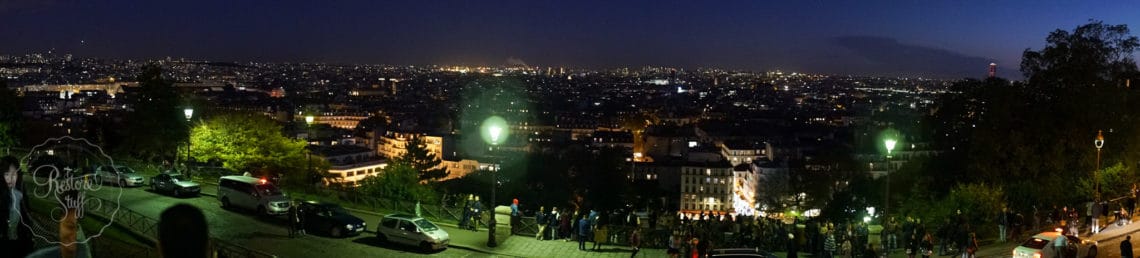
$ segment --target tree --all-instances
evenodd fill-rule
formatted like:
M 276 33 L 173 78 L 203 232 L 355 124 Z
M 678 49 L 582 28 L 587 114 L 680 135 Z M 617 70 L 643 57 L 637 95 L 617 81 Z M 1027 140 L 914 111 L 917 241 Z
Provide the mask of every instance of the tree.
M 1131 35 L 1127 25 L 1107 25 L 1100 21 L 1091 21 L 1087 24 L 1078 26 L 1071 32 L 1058 29 L 1048 35 L 1046 47 L 1038 51 L 1024 50 L 1020 71 L 1029 79 L 1030 84 L 1055 88 L 1060 87 L 1122 86 L 1126 78 L 1133 77 L 1137 74 L 1137 65 L 1131 57 L 1133 52 L 1140 46 L 1140 40 Z
M 180 107 L 181 99 L 170 81 L 164 78 L 162 68 L 152 64 L 143 67 L 141 73 L 136 77 L 139 84 L 139 91 L 137 95 L 131 97 L 131 111 L 126 117 L 126 135 L 131 138 L 124 142 L 125 148 L 128 152 L 136 156 L 148 159 L 163 157 L 175 157 L 177 148 L 183 144 L 187 138 L 188 124 Z
M 264 175 L 280 174 L 287 178 L 300 178 L 311 179 L 315 175 L 306 172 L 305 168 L 312 166 L 315 171 L 322 171 L 328 166 L 323 159 L 307 157 L 304 141 L 287 138 L 282 133 L 282 127 L 266 117 L 256 114 L 220 114 L 207 119 L 193 128 L 190 136 L 192 144 L 191 154 L 195 160 L 221 161 L 223 166 L 238 171 L 249 171 Z M 292 182 L 302 182 L 313 183 L 305 180 L 288 180 Z
M 20 141 L 20 132 L 22 116 L 21 109 L 22 100 L 11 90 L 7 86 L 6 81 L 0 81 L 0 148 L 10 147 L 19 145 Z
M 420 183 L 419 172 L 410 164 L 397 161 L 388 165 L 376 176 L 368 177 L 362 180 L 360 190 L 365 194 L 369 196 L 400 200 L 412 200 L 432 203 L 436 202 L 436 195 L 432 189 L 428 186 Z
M 418 179 L 426 181 L 434 181 L 448 176 L 449 172 L 445 168 L 440 166 L 441 162 L 440 158 L 426 148 L 426 144 L 422 137 L 412 137 L 407 143 L 406 148 L 407 152 L 397 158 L 397 162 L 401 162 L 409 165 L 418 172 Z

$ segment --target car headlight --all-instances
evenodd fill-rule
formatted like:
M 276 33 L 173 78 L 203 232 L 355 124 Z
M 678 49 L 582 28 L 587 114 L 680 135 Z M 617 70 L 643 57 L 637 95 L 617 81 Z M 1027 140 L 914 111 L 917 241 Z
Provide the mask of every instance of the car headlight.
M 353 225 L 351 224 L 346 224 L 345 227 L 350 230 L 353 229 Z

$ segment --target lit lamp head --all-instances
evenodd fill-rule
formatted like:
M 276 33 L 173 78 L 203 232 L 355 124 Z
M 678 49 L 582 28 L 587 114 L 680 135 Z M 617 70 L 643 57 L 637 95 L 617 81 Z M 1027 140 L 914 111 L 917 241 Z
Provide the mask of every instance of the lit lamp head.
M 188 108 L 190 107 L 183 109 L 185 117 L 186 118 L 188 122 L 192 117 L 194 111 L 193 108 Z
M 497 116 L 492 116 L 483 121 L 481 128 L 481 132 L 482 136 L 486 142 L 492 145 L 496 145 L 506 140 L 509 135 L 509 128 L 506 121 L 502 118 Z
M 887 155 L 890 155 L 897 143 L 897 141 L 893 139 L 885 139 L 884 141 L 885 147 L 887 151 Z
M 1101 130 L 1098 130 L 1098 133 L 1096 138 L 1094 141 L 1094 143 L 1097 149 L 1100 150 L 1103 146 L 1104 142 L 1104 138 Z
M 310 115 L 306 115 L 308 116 L 305 116 L 305 120 L 307 125 L 311 125 L 312 124 L 314 120 L 314 116 Z

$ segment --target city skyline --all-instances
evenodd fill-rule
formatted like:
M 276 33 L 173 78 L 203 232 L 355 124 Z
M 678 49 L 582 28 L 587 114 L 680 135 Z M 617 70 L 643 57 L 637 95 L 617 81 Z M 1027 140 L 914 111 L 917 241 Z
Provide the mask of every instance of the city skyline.
M 77 3 L 61 1 L 11 1 L 0 5 L 5 26 L 0 33 L 19 40 L 0 42 L 5 55 L 53 51 L 85 57 L 146 59 L 167 57 L 244 62 L 301 62 L 424 65 L 499 65 L 558 66 L 601 68 L 655 66 L 688 68 L 711 67 L 760 71 L 779 70 L 815 73 L 940 78 L 985 77 L 989 62 L 998 63 L 997 76 L 1020 80 L 1019 67 L 1021 51 L 1044 46 L 1040 36 L 1057 29 L 1070 29 L 1093 18 L 1112 24 L 1137 25 L 1140 19 L 1127 14 L 1138 7 L 1135 3 L 1121 2 L 1095 6 L 1078 3 L 977 2 L 924 4 L 900 2 L 849 3 L 816 1 L 792 3 L 754 3 L 734 2 L 716 5 L 683 2 L 559 3 L 516 2 L 495 4 L 398 2 L 321 4 L 287 3 L 271 6 L 244 3 L 210 2 L 198 3 Z

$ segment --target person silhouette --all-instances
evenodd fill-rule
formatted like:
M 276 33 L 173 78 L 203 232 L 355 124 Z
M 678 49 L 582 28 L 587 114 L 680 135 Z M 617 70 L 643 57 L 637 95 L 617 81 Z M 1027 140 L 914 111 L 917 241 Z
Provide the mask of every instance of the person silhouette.
M 190 205 L 182 203 L 173 206 L 163 211 L 160 217 L 158 228 L 158 247 L 163 258 L 198 258 L 211 257 L 209 233 L 206 219 L 200 209 Z

